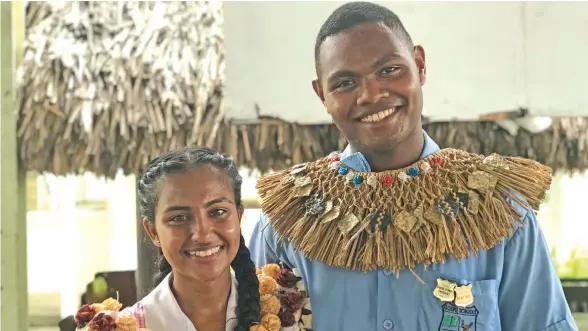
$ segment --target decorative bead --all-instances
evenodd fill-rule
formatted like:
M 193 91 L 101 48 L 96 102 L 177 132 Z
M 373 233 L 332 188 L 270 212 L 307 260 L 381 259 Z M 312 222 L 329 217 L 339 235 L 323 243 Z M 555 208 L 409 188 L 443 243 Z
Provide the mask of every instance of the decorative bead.
M 329 164 L 329 167 L 332 169 L 338 169 L 340 165 L 340 163 L 338 162 L 333 162 Z
M 405 181 L 409 178 L 408 174 L 407 174 L 404 172 L 401 173 L 397 175 L 398 179 L 402 180 L 400 181 Z
M 330 157 L 330 161 L 333 162 L 341 161 L 340 160 L 340 155 L 336 154 L 338 155 L 334 155 Z
M 348 173 L 349 169 L 346 165 L 339 165 L 339 167 L 338 171 L 339 175 L 346 175 Z
M 439 157 L 433 157 L 430 162 L 431 162 L 432 165 L 437 166 L 441 166 L 443 163 L 443 159 Z
M 394 177 L 391 175 L 384 175 L 382 178 L 382 184 L 386 186 L 389 186 L 393 185 L 394 181 Z
M 427 162 L 423 162 L 420 167 L 422 171 L 422 172 L 426 172 L 430 171 L 431 167 L 431 165 Z
M 358 175 L 353 178 L 353 182 L 356 188 L 357 187 L 363 182 L 363 177 Z
M 410 176 L 414 177 L 419 175 L 419 170 L 417 168 L 413 167 L 409 169 L 408 168 L 407 174 Z
M 376 186 L 377 188 L 378 181 L 377 177 L 373 175 L 370 175 L 367 179 L 366 183 L 371 186 L 375 188 Z

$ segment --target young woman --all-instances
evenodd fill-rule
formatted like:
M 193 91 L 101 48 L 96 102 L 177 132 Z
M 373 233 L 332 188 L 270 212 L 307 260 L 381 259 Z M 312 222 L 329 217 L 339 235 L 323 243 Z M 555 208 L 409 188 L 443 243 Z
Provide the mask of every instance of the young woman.
M 233 161 L 225 155 L 208 148 L 189 147 L 168 152 L 151 161 L 142 174 L 138 184 L 138 192 L 144 229 L 159 250 L 159 271 L 155 278 L 155 289 L 138 303 L 120 312 L 121 305 L 115 299 L 109 299 L 100 304 L 85 305 L 77 312 L 75 320 L 79 330 L 104 331 L 124 330 L 177 331 L 282 331 L 310 329 L 310 314 L 308 298 L 305 293 L 301 279 L 291 270 L 272 264 L 256 270 L 240 231 L 240 225 L 243 209 L 241 198 L 241 188 L 242 180 Z

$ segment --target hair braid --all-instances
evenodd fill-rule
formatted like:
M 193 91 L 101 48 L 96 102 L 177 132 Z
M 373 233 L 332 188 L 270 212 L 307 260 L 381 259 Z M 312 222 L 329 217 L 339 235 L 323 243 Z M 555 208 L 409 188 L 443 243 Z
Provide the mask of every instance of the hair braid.
M 247 331 L 252 324 L 259 323 L 261 316 L 260 304 L 259 283 L 255 266 L 250 257 L 250 252 L 245 243 L 244 237 L 241 234 L 239 250 L 232 264 L 238 284 L 238 301 L 236 314 L 238 320 L 238 324 L 234 331 Z

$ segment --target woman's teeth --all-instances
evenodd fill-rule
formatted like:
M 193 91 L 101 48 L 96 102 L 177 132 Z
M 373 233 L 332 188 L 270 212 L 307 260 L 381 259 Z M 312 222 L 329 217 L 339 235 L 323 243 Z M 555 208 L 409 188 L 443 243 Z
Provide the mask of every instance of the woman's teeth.
M 212 255 L 220 251 L 221 246 L 217 246 L 206 250 L 191 250 L 187 252 L 189 256 L 207 257 Z
M 361 118 L 361 121 L 364 122 L 368 123 L 372 122 L 376 122 L 380 121 L 389 116 L 393 114 L 395 110 L 395 108 L 391 108 L 368 116 Z

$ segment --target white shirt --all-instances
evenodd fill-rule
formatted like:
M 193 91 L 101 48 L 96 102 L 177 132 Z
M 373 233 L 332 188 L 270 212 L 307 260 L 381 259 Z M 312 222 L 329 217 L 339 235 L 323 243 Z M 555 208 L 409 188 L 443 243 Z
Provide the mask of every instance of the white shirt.
M 137 319 L 137 328 L 147 328 L 151 331 L 167 331 L 171 330 L 178 331 L 197 331 L 188 317 L 184 314 L 172 292 L 170 282 L 171 272 L 156 288 L 140 301 L 133 306 L 125 309 L 123 312 L 129 312 Z M 235 312 L 237 305 L 237 282 L 232 272 L 231 275 L 232 280 L 230 293 L 227 306 L 225 331 L 233 331 L 237 324 L 237 320 Z

